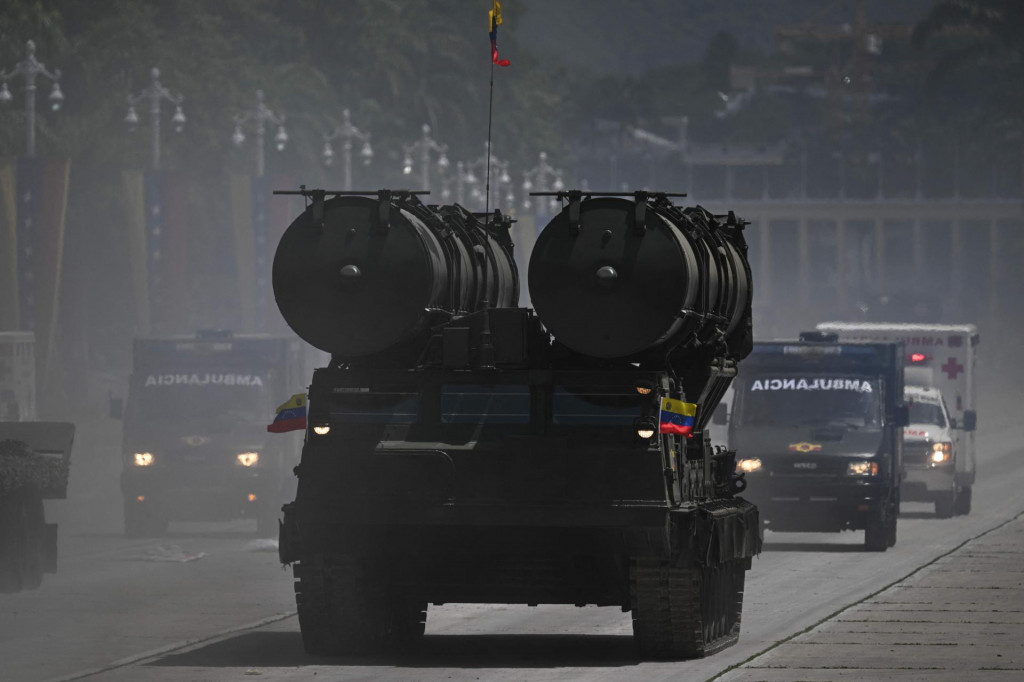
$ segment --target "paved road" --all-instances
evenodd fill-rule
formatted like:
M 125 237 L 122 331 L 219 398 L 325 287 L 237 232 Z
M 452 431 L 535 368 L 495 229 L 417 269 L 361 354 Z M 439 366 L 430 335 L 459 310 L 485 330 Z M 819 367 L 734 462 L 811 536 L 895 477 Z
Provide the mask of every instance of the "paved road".
M 117 460 L 99 445 L 112 439 L 108 426 L 79 433 L 70 502 L 56 504 L 48 511 L 62 522 L 60 573 L 47 577 L 40 591 L 0 597 L 0 678 L 5 682 L 31 682 L 85 678 L 115 682 L 199 680 L 217 682 L 258 675 L 267 680 L 327 679 L 336 680 L 707 680 L 882 589 L 961 544 L 1024 510 L 1024 471 L 1023 428 L 1004 429 L 985 438 L 974 513 L 967 517 L 937 521 L 925 505 L 906 505 L 897 547 L 883 554 L 861 553 L 862 534 L 816 535 L 767 533 L 765 550 L 749 573 L 741 643 L 707 660 L 681 663 L 641 663 L 632 656 L 629 616 L 614 609 L 453 605 L 431 609 L 423 648 L 413 657 L 404 660 L 312 659 L 303 653 L 295 617 L 290 575 L 244 523 L 213 525 L 172 525 L 172 535 L 159 541 L 126 540 L 118 534 Z

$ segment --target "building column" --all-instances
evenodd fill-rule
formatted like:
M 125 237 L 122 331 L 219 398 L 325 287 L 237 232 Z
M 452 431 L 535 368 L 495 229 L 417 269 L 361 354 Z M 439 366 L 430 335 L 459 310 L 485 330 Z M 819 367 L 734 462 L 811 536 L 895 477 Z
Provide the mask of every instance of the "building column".
M 805 308 L 810 304 L 810 251 L 808 227 L 806 218 L 800 218 L 798 222 L 798 252 L 799 256 L 798 267 L 799 297 L 800 305 Z
M 877 219 L 873 221 L 874 237 L 875 265 L 875 282 L 879 291 L 884 293 L 885 283 L 885 269 L 886 251 L 884 222 Z
M 772 294 L 772 283 L 773 279 L 772 258 L 769 224 L 769 220 L 763 219 L 756 222 L 756 227 L 759 234 L 759 262 L 758 267 L 759 271 L 754 278 L 756 285 L 755 291 L 760 291 L 759 303 L 771 302 Z
M 836 287 L 837 305 L 839 312 L 845 314 L 847 308 L 848 292 L 847 269 L 846 224 L 844 220 L 837 220 L 836 225 Z
M 915 219 L 913 223 L 912 244 L 912 253 L 916 279 L 922 282 L 924 275 L 924 248 L 922 223 L 920 219 Z
M 960 311 L 963 301 L 962 287 L 963 285 L 963 275 L 962 232 L 962 219 L 957 218 L 951 222 L 950 242 L 951 258 L 950 270 L 951 276 L 951 290 L 956 308 Z

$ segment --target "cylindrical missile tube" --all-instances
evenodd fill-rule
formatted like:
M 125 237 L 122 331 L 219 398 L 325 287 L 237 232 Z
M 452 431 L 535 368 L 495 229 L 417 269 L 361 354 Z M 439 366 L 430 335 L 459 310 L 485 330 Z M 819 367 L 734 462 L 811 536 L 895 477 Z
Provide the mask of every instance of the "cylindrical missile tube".
M 632 200 L 618 197 L 570 198 L 561 212 L 551 220 L 536 240 L 530 260 L 528 276 L 531 298 L 541 321 L 558 342 L 580 355 L 597 358 L 637 359 L 674 350 L 676 354 L 720 340 L 738 353 L 750 321 L 751 279 L 741 224 L 733 215 L 716 217 L 701 208 L 679 209 L 663 196 L 638 192 Z
M 431 324 L 456 314 L 474 312 L 486 302 L 490 306 L 514 306 L 518 301 L 517 276 L 509 242 L 507 247 L 495 236 L 499 228 L 484 224 L 466 210 L 442 211 L 426 206 L 409 193 L 382 192 L 379 196 L 340 196 L 324 201 L 322 192 L 286 230 L 276 252 L 273 268 L 273 285 L 277 304 L 288 325 L 308 343 L 345 360 L 379 354 L 415 337 Z

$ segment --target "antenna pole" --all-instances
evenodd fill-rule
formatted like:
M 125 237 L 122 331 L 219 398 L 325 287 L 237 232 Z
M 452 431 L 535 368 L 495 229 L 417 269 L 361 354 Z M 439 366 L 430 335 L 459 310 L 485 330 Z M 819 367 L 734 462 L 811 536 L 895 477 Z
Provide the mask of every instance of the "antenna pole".
M 485 186 L 485 225 L 488 219 L 486 216 L 489 212 L 491 157 L 492 116 L 493 110 L 494 70 L 494 64 L 492 59 L 490 74 L 489 103 L 487 139 Z

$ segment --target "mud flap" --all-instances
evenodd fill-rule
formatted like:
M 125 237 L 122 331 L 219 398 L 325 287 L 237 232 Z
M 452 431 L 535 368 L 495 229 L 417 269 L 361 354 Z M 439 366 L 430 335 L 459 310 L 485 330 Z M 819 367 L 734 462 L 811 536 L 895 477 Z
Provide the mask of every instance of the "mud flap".
M 717 565 L 732 561 L 741 561 L 745 568 L 749 568 L 752 557 L 760 553 L 762 548 L 759 513 L 756 507 L 740 497 L 728 501 L 714 502 L 699 505 L 695 513 L 688 514 L 689 523 L 678 523 L 677 527 L 682 536 L 677 538 L 678 546 L 686 549 L 676 554 L 679 567 L 695 564 L 706 566 Z

